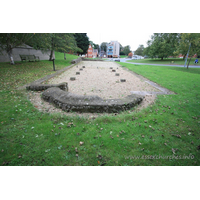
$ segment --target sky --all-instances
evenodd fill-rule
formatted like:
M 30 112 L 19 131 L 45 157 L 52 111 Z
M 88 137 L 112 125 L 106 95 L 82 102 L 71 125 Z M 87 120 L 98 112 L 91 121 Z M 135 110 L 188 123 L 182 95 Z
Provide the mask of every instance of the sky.
M 113 40 L 116 41 L 116 40 L 123 46 L 131 45 L 130 46 L 132 51 L 135 51 L 139 46 L 140 45 L 144 45 L 145 48 L 147 45 L 147 41 L 150 40 L 152 34 L 154 33 L 150 32 L 143 32 L 132 30 L 133 31 L 123 32 L 118 31 L 108 32 L 97 32 L 99 31 L 93 32 L 91 31 L 87 32 L 87 36 L 88 36 L 90 41 L 92 41 L 96 44 L 100 44 L 99 45 L 103 42 L 109 42 Z

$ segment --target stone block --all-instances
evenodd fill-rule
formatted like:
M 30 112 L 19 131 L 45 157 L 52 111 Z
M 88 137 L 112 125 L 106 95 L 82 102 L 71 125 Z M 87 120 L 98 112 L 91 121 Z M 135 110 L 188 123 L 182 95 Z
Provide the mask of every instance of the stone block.
M 76 78 L 74 77 L 70 77 L 71 82 L 72 81 L 76 80 Z

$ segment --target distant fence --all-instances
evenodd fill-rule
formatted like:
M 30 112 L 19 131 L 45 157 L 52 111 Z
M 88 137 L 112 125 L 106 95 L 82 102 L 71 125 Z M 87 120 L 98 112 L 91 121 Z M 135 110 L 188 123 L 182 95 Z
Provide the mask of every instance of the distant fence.
M 48 50 L 44 52 L 43 52 L 40 50 L 36 50 L 31 47 L 27 45 L 24 47 L 17 47 L 12 50 L 12 53 L 14 61 L 21 61 L 21 59 L 19 55 L 32 55 L 39 56 L 40 60 L 49 60 L 50 54 L 50 50 Z M 10 60 L 7 53 L 5 51 L 1 53 L 3 53 L 3 56 L 0 52 L 0 62 L 10 62 Z

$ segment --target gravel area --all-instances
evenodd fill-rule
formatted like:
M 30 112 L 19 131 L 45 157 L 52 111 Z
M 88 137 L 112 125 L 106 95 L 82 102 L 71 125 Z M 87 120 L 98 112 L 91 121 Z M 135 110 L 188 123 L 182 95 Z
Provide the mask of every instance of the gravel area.
M 68 82 L 69 92 L 82 95 L 97 95 L 104 99 L 120 99 L 125 97 L 131 94 L 131 91 L 160 91 L 147 83 L 143 81 L 129 72 L 125 70 L 116 63 L 114 62 L 86 61 L 82 61 L 76 66 L 68 70 L 60 75 L 49 80 L 48 84 L 52 84 L 64 82 Z M 71 77 L 75 77 L 77 80 L 70 80 Z M 121 82 L 120 79 L 126 79 L 126 82 Z M 80 72 L 80 75 L 76 75 L 76 72 Z M 119 76 L 114 75 L 118 72 Z M 115 69 L 115 72 L 111 71 Z M 85 66 L 85 68 L 81 67 Z
M 131 91 L 146 91 L 159 92 L 159 90 L 152 86 L 147 83 L 131 73 L 119 66 L 119 64 L 114 62 L 86 61 L 82 61 L 75 66 L 62 73 L 62 74 L 53 78 L 48 81 L 48 83 L 55 83 L 68 82 L 69 92 L 82 95 L 97 95 L 104 99 L 119 99 L 131 94 Z M 70 116 L 77 116 L 77 115 L 85 117 L 94 118 L 104 115 L 116 115 L 114 114 L 76 113 L 67 113 L 42 100 L 40 92 L 28 92 L 30 100 L 36 108 L 43 112 L 55 113 L 59 113 Z M 155 95 L 146 95 L 142 103 L 134 110 L 139 110 L 146 107 L 150 104 L 153 104 L 155 99 Z M 71 77 L 75 77 L 77 80 L 70 80 Z M 121 82 L 120 79 L 126 79 L 126 82 Z M 76 72 L 80 72 L 80 75 L 76 75 Z M 114 75 L 119 72 L 119 76 Z M 115 69 L 115 72 L 111 71 Z M 85 66 L 85 68 L 82 67 Z

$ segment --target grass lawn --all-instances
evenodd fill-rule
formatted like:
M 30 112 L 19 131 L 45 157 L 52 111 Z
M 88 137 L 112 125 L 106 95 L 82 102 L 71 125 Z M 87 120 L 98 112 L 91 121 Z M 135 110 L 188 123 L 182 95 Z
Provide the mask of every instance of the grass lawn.
M 173 62 L 173 64 L 182 65 L 186 64 L 185 63 L 185 62 L 186 61 L 181 58 L 169 58 L 161 60 L 160 58 L 158 59 L 149 59 L 151 58 L 147 59 L 133 60 L 129 60 L 126 62 L 141 63 L 156 64 L 167 64 L 167 65 L 171 64 L 172 60 Z M 195 58 L 192 58 L 190 62 L 190 65 L 194 65 Z M 188 64 L 188 62 L 190 58 L 188 58 L 187 62 Z M 200 65 L 200 63 L 199 63 L 195 65 Z
M 120 55 L 120 58 L 127 58 L 129 56 L 125 55 Z
M 50 166 L 76 165 L 83 166 L 103 165 L 108 166 L 120 165 L 125 166 L 164 166 L 200 165 L 200 69 L 153 66 L 142 66 L 123 63 L 124 66 L 133 71 L 144 76 L 157 83 L 175 92 L 177 95 L 159 95 L 155 104 L 141 111 L 134 107 L 135 112 L 125 112 L 115 116 L 106 116 L 97 118 L 94 120 L 85 119 L 81 117 L 74 117 L 62 116 L 58 114 L 44 113 L 38 111 L 30 102 L 27 98 L 26 91 L 16 90 L 16 88 L 53 72 L 52 62 L 46 61 L 32 63 L 26 63 L 16 62 L 16 66 L 12 66 L 7 63 L 0 63 L 0 73 L 1 77 L 0 96 L 1 101 L 0 110 L 0 165 L 21 166 L 21 165 Z M 62 59 L 65 55 L 56 53 L 55 69 L 60 69 L 67 66 L 75 56 L 67 55 L 67 60 Z M 81 145 L 80 146 L 80 142 L 85 142 Z

